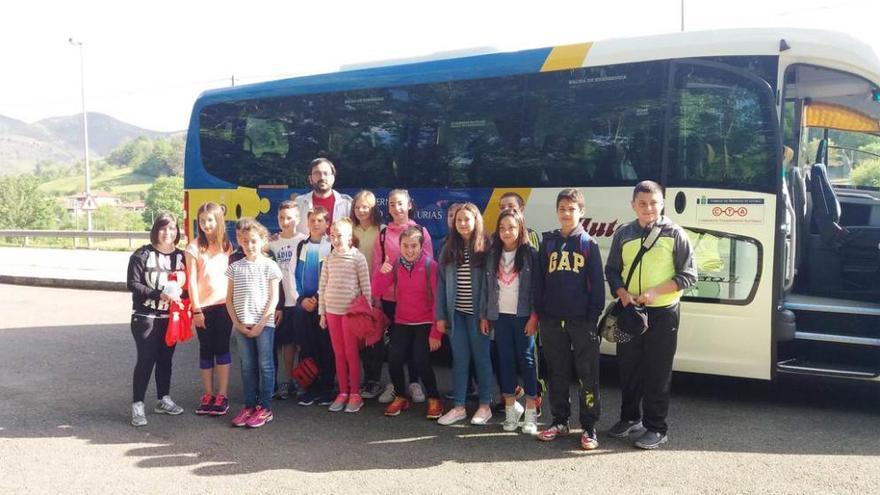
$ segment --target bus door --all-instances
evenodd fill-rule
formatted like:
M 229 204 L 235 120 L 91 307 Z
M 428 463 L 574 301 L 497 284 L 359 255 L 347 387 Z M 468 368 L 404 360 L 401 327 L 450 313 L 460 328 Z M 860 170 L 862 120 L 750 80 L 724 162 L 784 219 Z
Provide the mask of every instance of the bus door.
M 669 119 L 664 164 L 665 214 L 685 229 L 694 247 L 699 282 L 686 292 L 682 300 L 681 323 L 675 370 L 764 379 L 771 379 L 775 348 L 771 328 L 775 297 L 774 270 L 777 241 L 777 192 L 781 186 L 778 126 L 773 91 L 767 82 L 741 69 L 718 63 L 699 60 L 674 61 L 670 72 Z

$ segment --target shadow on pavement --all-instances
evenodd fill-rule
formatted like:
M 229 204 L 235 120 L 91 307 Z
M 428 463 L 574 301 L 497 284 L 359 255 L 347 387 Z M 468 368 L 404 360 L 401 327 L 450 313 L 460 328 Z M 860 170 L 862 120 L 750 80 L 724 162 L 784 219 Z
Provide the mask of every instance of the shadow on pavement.
M 238 474 L 281 469 L 317 472 L 428 468 L 444 463 L 497 463 L 543 461 L 584 456 L 650 455 L 603 434 L 615 421 L 620 400 L 612 361 L 603 365 L 603 418 L 600 424 L 600 450 L 590 453 L 578 450 L 577 435 L 546 444 L 529 437 L 502 432 L 498 416 L 489 427 L 442 427 L 423 418 L 423 407 L 417 405 L 396 419 L 382 416 L 382 407 L 371 400 L 359 414 L 330 413 L 321 407 L 299 407 L 292 401 L 275 401 L 275 421 L 258 431 L 230 428 L 230 416 L 219 418 L 198 417 L 191 413 L 201 391 L 197 370 L 197 344 L 194 340 L 177 348 L 171 394 L 188 410 L 179 418 L 152 414 L 152 384 L 148 394 L 148 426 L 136 429 L 128 425 L 130 384 L 135 351 L 127 323 L 104 325 L 0 329 L 0 438 L 39 438 L 74 437 L 96 444 L 136 444 L 126 452 L 142 468 L 191 467 L 193 473 L 206 476 Z M 795 379 L 788 378 L 775 383 L 678 374 L 674 380 L 670 440 L 664 450 L 812 455 L 880 456 L 876 433 L 879 403 L 876 384 Z M 234 409 L 240 406 L 240 378 L 234 365 L 231 394 Z M 441 389 L 448 385 L 448 370 L 439 369 Z M 542 420 L 549 421 L 549 408 Z

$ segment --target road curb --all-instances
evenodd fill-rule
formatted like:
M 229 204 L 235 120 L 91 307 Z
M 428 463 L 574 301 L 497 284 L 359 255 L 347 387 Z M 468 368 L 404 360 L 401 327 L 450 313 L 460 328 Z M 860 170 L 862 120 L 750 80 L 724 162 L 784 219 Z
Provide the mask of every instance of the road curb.
M 35 286 L 91 290 L 112 291 L 120 291 L 124 292 L 128 290 L 125 282 L 120 282 L 92 280 L 62 279 L 58 278 L 6 275 L 0 275 L 0 283 L 7 284 Z

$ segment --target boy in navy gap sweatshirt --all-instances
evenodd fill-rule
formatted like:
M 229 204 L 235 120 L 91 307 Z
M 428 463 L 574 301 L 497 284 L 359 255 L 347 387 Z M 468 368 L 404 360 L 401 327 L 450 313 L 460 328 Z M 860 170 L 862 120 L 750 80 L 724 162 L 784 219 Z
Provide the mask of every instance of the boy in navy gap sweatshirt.
M 571 366 L 573 359 L 580 384 L 579 399 L 579 417 L 583 431 L 580 441 L 583 449 L 592 450 L 599 447 L 595 429 L 600 413 L 599 382 L 599 338 L 597 332 L 597 322 L 604 308 L 604 286 L 603 265 L 597 243 L 584 230 L 581 221 L 585 213 L 584 198 L 581 192 L 575 189 L 564 189 L 557 195 L 556 206 L 560 229 L 544 233 L 540 250 L 541 276 L 536 288 L 535 303 L 540 322 L 540 334 L 549 373 L 549 395 L 553 418 L 552 425 L 537 436 L 540 441 L 551 441 L 569 432 L 568 422 L 571 411 L 569 391 Z

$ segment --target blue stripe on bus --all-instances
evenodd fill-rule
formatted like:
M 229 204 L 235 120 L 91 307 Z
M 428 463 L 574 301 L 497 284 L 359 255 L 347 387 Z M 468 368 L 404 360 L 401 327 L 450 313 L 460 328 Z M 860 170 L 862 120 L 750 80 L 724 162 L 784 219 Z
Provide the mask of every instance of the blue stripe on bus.
M 505 76 L 538 72 L 553 48 L 543 48 L 507 53 L 498 53 L 458 58 L 355 70 L 308 76 L 206 91 L 196 100 L 196 112 L 207 105 L 223 102 L 301 94 L 307 94 L 408 85 Z
M 494 190 L 493 188 L 468 188 L 458 189 L 436 188 L 419 188 L 408 190 L 415 205 L 414 220 L 419 224 L 425 227 L 431 235 L 434 248 L 434 256 L 438 256 L 443 243 L 448 233 L 446 216 L 449 205 L 458 202 L 470 202 L 475 204 L 481 213 L 485 213 Z M 257 189 L 258 196 L 269 200 L 271 205 L 269 212 L 257 214 L 257 219 L 272 232 L 278 231 L 277 218 L 277 207 L 281 202 L 290 198 L 292 194 L 301 194 L 309 192 L 304 189 L 282 188 Z M 386 198 L 390 188 L 377 188 L 371 189 L 378 198 Z M 353 196 L 361 189 L 341 189 L 340 192 Z M 387 207 L 381 207 L 386 221 L 388 221 Z

